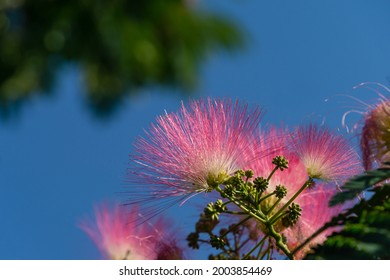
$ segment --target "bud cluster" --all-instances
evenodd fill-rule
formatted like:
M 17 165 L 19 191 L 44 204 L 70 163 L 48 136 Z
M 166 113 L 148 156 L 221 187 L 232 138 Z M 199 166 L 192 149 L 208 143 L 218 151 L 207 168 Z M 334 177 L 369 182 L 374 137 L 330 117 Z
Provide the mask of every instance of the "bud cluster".
M 209 257 L 215 259 L 255 259 L 271 255 L 270 248 L 276 245 L 280 251 L 285 253 L 288 257 L 292 258 L 281 231 L 296 224 L 301 216 L 302 208 L 291 200 L 285 202 L 288 191 L 288 187 L 280 184 L 275 186 L 273 190 L 270 190 L 269 182 L 275 172 L 284 170 L 288 168 L 288 160 L 282 156 L 277 156 L 271 161 L 275 166 L 267 178 L 261 177 L 255 177 L 253 170 L 238 170 L 223 183 L 215 188 L 220 194 L 222 198 L 213 203 L 211 201 L 205 208 L 196 225 L 196 231 L 190 234 L 187 238 L 189 246 L 198 250 L 200 242 L 208 244 L 218 250 L 222 250 L 222 253 Z M 240 215 L 239 223 L 234 223 L 225 228 L 218 230 L 218 226 L 224 218 L 232 217 L 232 215 Z M 244 255 L 240 255 L 238 248 L 242 248 L 245 244 L 259 242 L 250 252 Z M 244 241 L 242 238 L 244 232 L 250 237 Z M 263 252 L 261 248 L 267 243 L 267 249 Z M 200 235 L 204 235 L 209 236 L 205 239 L 200 239 Z M 259 249 L 257 255 L 253 255 L 255 249 Z M 305 184 L 300 191 L 306 188 L 310 184 Z M 261 243 L 258 241 L 259 236 L 263 236 Z M 255 235 L 253 227 L 257 228 L 257 232 Z M 227 204 L 231 204 L 228 209 Z

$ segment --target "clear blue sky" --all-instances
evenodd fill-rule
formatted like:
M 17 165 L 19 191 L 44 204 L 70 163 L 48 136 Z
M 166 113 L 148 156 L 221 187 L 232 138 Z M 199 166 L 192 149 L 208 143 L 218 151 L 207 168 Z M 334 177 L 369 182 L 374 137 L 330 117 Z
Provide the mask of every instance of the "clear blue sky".
M 93 204 L 112 199 L 125 200 L 118 193 L 123 190 L 125 172 L 134 139 L 164 110 L 175 111 L 183 97 L 177 94 L 170 94 L 168 89 L 149 89 L 128 100 L 109 121 L 101 121 L 94 118 L 83 103 L 82 97 L 85 93 L 80 75 L 76 67 L 70 65 L 63 68 L 58 78 L 53 97 L 36 98 L 24 107 L 18 118 L 0 124 L 0 259 L 99 259 L 100 255 L 94 245 L 77 226 L 78 219 L 92 213 Z M 201 1 L 207 9 L 214 9 L 231 17 L 244 27 L 249 37 L 248 47 L 240 54 L 222 54 L 212 57 L 203 65 L 199 89 L 195 92 L 195 96 L 231 96 L 262 106 L 267 112 L 263 123 L 286 124 L 293 127 L 309 120 L 320 122 L 324 119 L 327 124 L 335 129 L 340 127 L 341 114 L 357 104 L 340 94 L 359 94 L 351 88 L 359 83 L 369 81 L 387 84 L 386 77 L 390 76 L 390 1 L 337 1 L 257 1 L 253 0 L 233 1 Z M 191 230 L 196 216 L 192 210 L 193 205 L 189 203 L 181 207 L 182 217 L 171 217 L 180 221 L 180 229 L 186 234 Z M 166 213 L 178 212 L 177 207 Z

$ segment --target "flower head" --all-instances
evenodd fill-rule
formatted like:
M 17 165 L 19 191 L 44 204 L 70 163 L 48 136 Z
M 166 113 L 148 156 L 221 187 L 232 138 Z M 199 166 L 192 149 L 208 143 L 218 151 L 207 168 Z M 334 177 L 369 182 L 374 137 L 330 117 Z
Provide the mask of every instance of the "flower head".
M 363 157 L 364 168 L 367 170 L 372 168 L 375 162 L 379 165 L 384 162 L 390 161 L 390 100 L 386 99 L 381 102 L 369 112 L 365 114 L 364 125 L 362 130 L 361 141 L 361 146 Z
M 341 181 L 358 173 L 359 169 L 359 159 L 357 154 L 343 137 L 332 133 L 327 129 L 322 127 L 320 128 L 314 125 L 299 127 L 293 135 L 292 133 L 291 142 L 292 148 L 298 155 L 306 168 L 307 172 L 311 178 L 324 180 L 325 181 Z
M 138 183 L 148 183 L 155 186 L 152 193 L 159 197 L 174 196 L 208 191 L 216 185 L 223 183 L 228 177 L 243 166 L 245 160 L 242 155 L 242 150 L 248 146 L 250 136 L 258 125 L 260 116 L 260 110 L 249 111 L 246 105 L 242 106 L 238 103 L 227 99 L 223 100 L 209 98 L 190 102 L 188 108 L 182 104 L 179 112 L 161 115 L 146 133 L 146 137 L 139 138 L 135 143 L 136 155 L 132 157 L 138 167 L 134 173 L 139 177 Z
M 153 259 L 176 259 L 181 258 L 181 250 L 175 243 L 173 238 L 166 235 L 163 231 L 164 226 L 161 222 L 155 225 L 148 223 L 144 223 L 137 226 L 128 222 L 134 220 L 139 214 L 137 210 L 133 208 L 129 213 L 126 208 L 116 205 L 111 211 L 105 204 L 100 208 L 95 208 L 95 221 L 88 220 L 81 223 L 80 226 L 96 244 L 105 258 L 112 259 L 136 259 L 140 260 Z

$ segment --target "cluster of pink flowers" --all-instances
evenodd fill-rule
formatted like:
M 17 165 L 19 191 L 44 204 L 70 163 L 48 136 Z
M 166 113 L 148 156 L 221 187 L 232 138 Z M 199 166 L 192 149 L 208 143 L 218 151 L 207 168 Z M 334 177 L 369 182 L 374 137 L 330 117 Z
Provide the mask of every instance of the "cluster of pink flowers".
M 275 156 L 282 155 L 289 160 L 289 168 L 275 172 L 268 182 L 269 186 L 267 192 L 272 192 L 277 186 L 284 185 L 288 193 L 277 206 L 269 208 L 276 201 L 275 197 L 263 201 L 272 212 L 277 214 L 284 209 L 281 205 L 290 203 L 291 198 L 302 208 L 302 213 L 297 223 L 284 227 L 280 225 L 277 230 L 283 235 L 290 250 L 296 248 L 333 216 L 341 211 L 341 208 L 328 208 L 329 199 L 338 191 L 337 186 L 350 177 L 360 172 L 360 163 L 358 155 L 344 138 L 326 128 L 311 124 L 292 129 L 271 127 L 268 131 L 259 128 L 261 109 L 257 107 L 250 109 L 248 105 L 227 99 L 213 99 L 209 98 L 192 101 L 186 107 L 183 103 L 177 113 L 166 113 L 158 118 L 145 133 L 144 137 L 138 138 L 135 144 L 135 154 L 130 156 L 134 165 L 130 170 L 129 180 L 135 182 L 138 187 L 130 199 L 130 204 L 159 203 L 160 199 L 172 199 L 185 201 L 189 197 L 204 192 L 208 192 L 221 185 L 239 170 L 252 170 L 256 176 L 267 177 L 275 168 L 271 161 Z M 167 238 L 163 224 L 153 225 L 147 221 L 138 228 L 128 221 L 139 221 L 138 212 L 133 208 L 129 213 L 116 206 L 111 212 L 104 206 L 102 210 L 96 210 L 96 222 L 84 223 L 82 227 L 98 246 L 107 258 L 116 259 L 170 259 L 181 258 L 182 254 L 172 238 Z M 323 232 L 296 253 L 295 258 L 301 258 L 309 251 L 311 246 L 323 242 L 333 230 L 328 230 Z M 373 149 L 374 132 L 381 124 L 376 123 L 366 128 L 366 143 Z M 386 105 L 384 105 L 371 114 L 388 114 Z M 253 225 L 259 229 L 259 240 L 265 235 L 261 228 Z M 315 183 L 303 190 L 304 185 L 311 180 Z M 374 117 L 366 116 L 369 120 Z M 375 149 L 381 148 L 376 144 Z
M 228 99 L 212 99 L 191 101 L 187 109 L 183 104 L 178 113 L 171 113 L 158 117 L 156 123 L 146 132 L 146 136 L 138 139 L 135 145 L 136 153 L 132 158 L 139 168 L 134 172 L 139 179 L 138 184 L 148 184 L 149 196 L 155 198 L 184 196 L 211 190 L 214 185 L 220 185 L 238 169 L 252 169 L 256 176 L 267 176 L 274 167 L 271 163 L 274 156 L 283 154 L 289 161 L 289 168 L 282 172 L 276 172 L 269 182 L 271 189 L 280 184 L 286 186 L 288 194 L 283 201 L 287 201 L 309 178 L 320 180 L 316 185 L 304 191 L 296 200 L 303 208 L 302 215 L 298 223 L 284 232 L 288 246 L 292 249 L 309 236 L 341 209 L 328 207 L 328 201 L 337 190 L 336 185 L 360 171 L 358 156 L 345 139 L 325 128 L 314 125 L 302 126 L 292 130 L 272 128 L 268 131 L 260 130 L 258 126 L 261 113 L 260 109 L 249 110 L 247 105 L 243 105 Z M 330 232 L 326 231 L 311 242 L 306 248 L 299 252 L 299 257 L 303 256 L 310 246 L 323 241 Z

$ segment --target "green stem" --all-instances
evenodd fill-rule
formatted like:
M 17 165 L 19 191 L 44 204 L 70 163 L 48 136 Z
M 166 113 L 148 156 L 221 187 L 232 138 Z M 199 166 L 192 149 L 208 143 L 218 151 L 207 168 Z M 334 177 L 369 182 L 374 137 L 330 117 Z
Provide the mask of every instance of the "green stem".
M 245 212 L 229 211 L 224 211 L 226 212 L 222 212 L 224 213 L 238 215 L 247 215 L 247 213 Z
M 283 212 L 285 213 L 281 213 L 279 216 L 275 217 L 274 221 L 275 219 L 275 222 L 270 222 L 270 224 L 273 224 L 281 218 L 288 214 L 287 212 Z
M 270 248 L 271 244 L 270 246 L 270 243 L 268 243 L 268 247 L 267 248 L 263 253 L 260 258 L 260 259 L 264 259 L 265 256 Z
M 260 260 L 260 258 L 261 260 L 260 255 L 263 251 L 263 249 L 265 242 L 263 242 L 263 243 L 259 249 L 257 256 L 257 259 Z
M 238 248 L 238 250 L 240 250 L 252 239 L 248 238 L 246 240 L 242 242 Z
M 243 260 L 244 260 L 250 257 L 251 254 L 261 245 L 262 245 L 268 236 L 266 234 L 261 240 L 260 242 L 256 244 L 257 245 L 253 247 L 243 258 Z
M 278 198 L 278 199 L 271 208 L 269 208 L 265 214 L 267 215 L 271 213 L 272 213 L 273 209 L 279 204 L 282 199 L 283 198 Z
M 290 199 L 290 200 L 281 207 L 277 213 L 270 218 L 270 223 L 273 224 L 278 220 L 276 218 L 292 203 L 302 192 L 304 190 L 309 186 L 312 184 L 313 180 L 312 178 L 309 178 L 303 185 Z
M 268 183 L 269 181 L 273 175 L 278 169 L 280 167 L 276 166 L 272 171 L 268 177 L 267 179 Z
M 254 203 L 257 210 L 260 210 L 260 198 L 263 193 L 264 192 L 259 192 L 261 191 L 257 192 L 256 190 L 255 199 L 255 203 Z
M 264 214 L 260 211 L 253 211 L 253 209 L 249 209 L 245 206 L 240 203 L 241 202 L 236 201 L 231 197 L 224 194 L 225 197 L 231 201 L 249 215 L 253 217 L 259 221 L 263 223 L 266 223 Z M 218 187 L 214 189 L 219 192 L 222 196 L 222 189 L 219 187 Z M 255 213 L 256 212 L 258 213 Z M 261 216 L 263 217 L 260 217 Z
M 276 241 L 276 244 L 278 248 L 282 250 L 285 255 L 290 259 L 294 259 L 293 255 L 289 250 L 285 243 L 283 243 L 283 240 L 282 235 L 275 231 L 273 225 L 269 225 L 268 228 L 269 231 L 268 234 L 273 237 Z
M 271 260 L 272 251 L 270 246 L 267 251 L 267 260 Z
M 251 204 L 257 206 L 255 205 L 259 205 L 256 203 L 257 199 L 257 194 L 255 198 L 253 197 L 251 196 L 253 195 L 249 195 L 249 196 L 246 197 L 250 200 L 249 201 Z
M 258 215 L 252 211 L 246 208 L 245 206 L 238 202 L 234 201 L 232 202 L 237 205 L 239 207 L 245 212 L 249 215 L 261 222 L 264 223 L 266 222 L 265 217 L 263 218 Z M 259 214 L 263 214 L 261 213 L 259 212 Z
M 224 203 L 223 202 L 222 206 L 225 206 L 231 203 L 231 201 L 228 201 Z
M 272 192 L 262 197 L 258 202 L 259 205 L 261 202 L 275 194 L 275 192 Z

